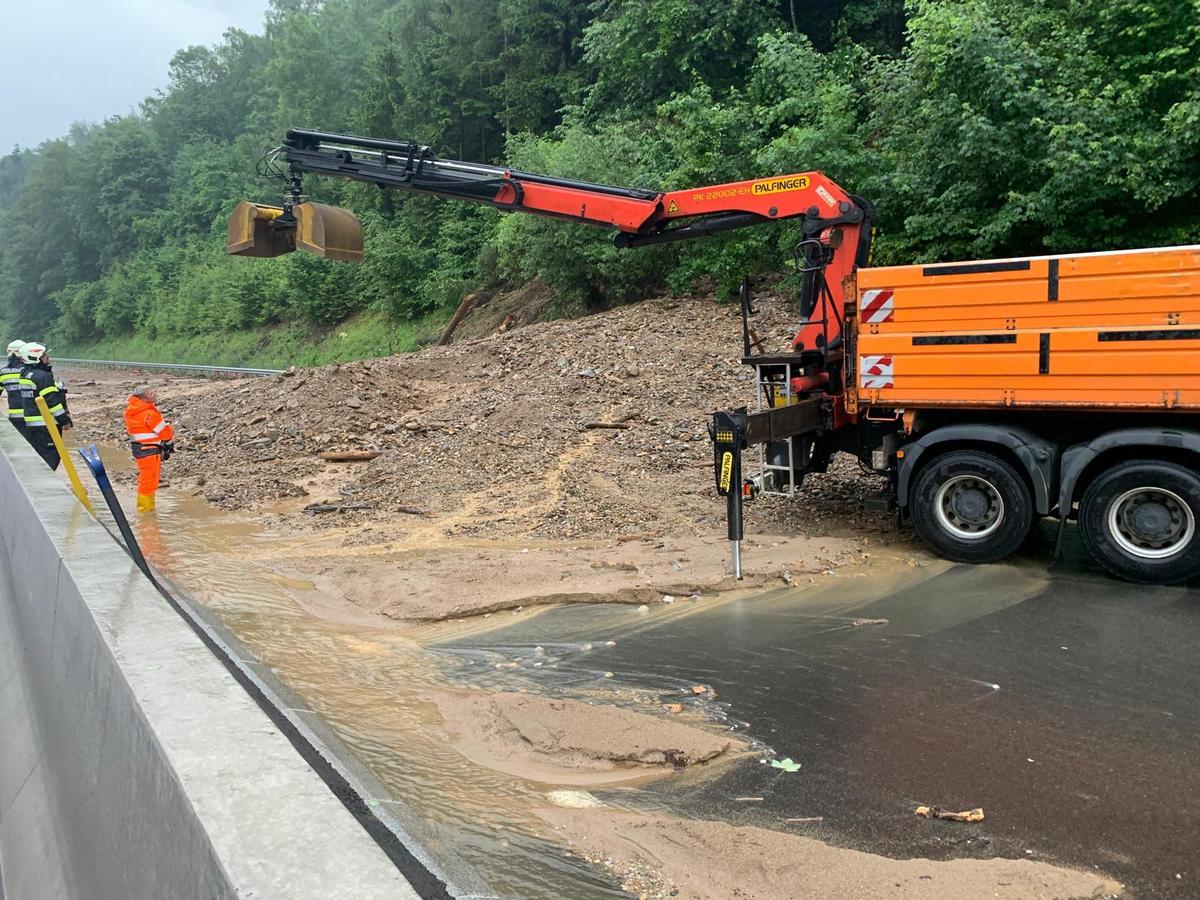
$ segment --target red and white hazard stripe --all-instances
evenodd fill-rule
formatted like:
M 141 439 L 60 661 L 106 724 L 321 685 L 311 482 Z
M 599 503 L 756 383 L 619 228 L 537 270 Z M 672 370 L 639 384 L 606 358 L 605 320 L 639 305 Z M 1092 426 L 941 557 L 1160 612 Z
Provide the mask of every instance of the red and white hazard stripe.
M 878 289 L 862 291 L 860 305 L 862 322 L 869 324 L 881 324 L 892 320 L 894 308 L 893 289 Z
M 860 357 L 860 387 L 864 389 L 879 389 L 895 387 L 893 357 L 890 355 L 865 355 Z

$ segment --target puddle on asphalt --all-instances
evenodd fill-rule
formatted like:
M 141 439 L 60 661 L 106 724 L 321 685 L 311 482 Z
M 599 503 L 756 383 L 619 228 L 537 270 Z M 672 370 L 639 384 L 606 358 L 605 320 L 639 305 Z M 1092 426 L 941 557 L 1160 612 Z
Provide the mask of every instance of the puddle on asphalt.
M 919 567 L 848 570 L 803 591 L 787 589 L 653 610 L 650 616 L 608 606 L 554 608 L 485 630 L 452 622 L 435 628 L 430 648 L 462 663 L 457 676 L 481 687 L 511 686 L 514 677 L 531 691 L 586 690 L 606 670 L 613 681 L 693 702 L 686 690 L 695 680 L 716 689 L 711 706 L 750 720 L 752 736 L 802 765 L 796 777 L 754 765 L 727 767 L 699 790 L 673 778 L 644 786 L 635 803 L 696 817 L 788 830 L 784 822 L 805 819 L 801 833 L 841 846 L 899 858 L 1007 857 L 1047 860 L 1109 874 L 1133 886 L 1138 896 L 1193 897 L 1186 880 L 1196 853 L 1189 822 L 1200 821 L 1200 794 L 1192 789 L 1200 727 L 1194 647 L 1200 636 L 1200 593 L 1183 587 L 1157 588 L 1114 582 L 1087 568 L 1077 552 L 1051 563 L 1036 549 L 1029 557 L 987 567 L 956 566 L 932 559 Z M 914 821 L 913 808 L 923 803 L 986 808 L 987 820 L 978 826 L 925 827 Z M 539 666 L 538 645 L 558 668 Z M 739 809 L 734 797 L 763 798 Z M 514 670 L 494 669 L 501 660 L 518 663 Z

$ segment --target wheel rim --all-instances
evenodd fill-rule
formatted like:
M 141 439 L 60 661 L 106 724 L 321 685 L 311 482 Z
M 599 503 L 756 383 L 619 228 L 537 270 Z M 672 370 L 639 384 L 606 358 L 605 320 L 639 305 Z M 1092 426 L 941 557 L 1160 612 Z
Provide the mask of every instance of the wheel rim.
M 998 489 L 989 481 L 976 475 L 958 475 L 949 479 L 940 486 L 935 497 L 934 505 L 938 521 L 942 528 L 957 538 L 964 540 L 980 540 L 989 536 L 999 528 L 1004 518 L 1004 501 Z
M 1160 487 L 1138 487 L 1121 494 L 1110 504 L 1108 512 L 1108 530 L 1115 543 L 1128 554 L 1143 559 L 1163 559 L 1179 553 L 1189 545 L 1195 534 L 1195 517 L 1190 507 L 1178 494 Z

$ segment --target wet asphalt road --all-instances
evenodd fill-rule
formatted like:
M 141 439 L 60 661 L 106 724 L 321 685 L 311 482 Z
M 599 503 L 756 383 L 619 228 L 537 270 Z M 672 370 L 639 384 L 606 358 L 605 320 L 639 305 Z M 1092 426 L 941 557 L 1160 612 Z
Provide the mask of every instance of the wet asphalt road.
M 640 615 L 626 607 L 567 607 L 436 648 L 461 656 L 524 658 L 541 644 L 556 663 L 504 677 L 567 693 L 614 683 L 600 677 L 609 669 L 619 684 L 654 688 L 673 695 L 698 682 L 715 688 L 721 709 L 755 739 L 802 765 L 791 775 L 754 762 L 729 768 L 715 779 L 667 779 L 640 793 L 612 793 L 617 802 L 663 806 L 696 816 L 789 829 L 841 845 L 897 857 L 999 856 L 1048 860 L 1102 871 L 1127 884 L 1134 897 L 1200 897 L 1200 590 L 1124 585 L 1089 569 L 1072 551 L 1054 564 L 1035 553 L 1012 564 L 975 568 L 930 561 L 918 567 L 879 560 L 857 573 L 826 577 L 816 587 L 775 591 L 742 600 L 675 605 Z M 918 803 L 953 809 L 985 808 L 986 822 L 969 825 L 921 820 L 912 814 Z M 821 817 L 819 824 L 785 825 L 783 818 Z M 887 624 L 851 626 L 854 619 L 888 619 Z

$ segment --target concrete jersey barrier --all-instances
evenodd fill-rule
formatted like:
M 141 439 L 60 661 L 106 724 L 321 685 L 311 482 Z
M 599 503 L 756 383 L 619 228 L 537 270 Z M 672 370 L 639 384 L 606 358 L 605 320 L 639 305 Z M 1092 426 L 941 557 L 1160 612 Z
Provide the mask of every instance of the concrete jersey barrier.
M 67 488 L 10 428 L 1 428 L 0 441 L 0 896 L 7 900 L 165 900 L 169 898 L 416 898 L 416 894 L 394 865 L 190 628 L 150 585 L 104 528 L 84 512 Z

